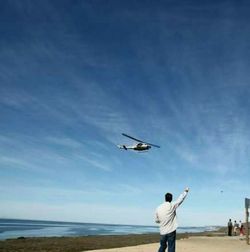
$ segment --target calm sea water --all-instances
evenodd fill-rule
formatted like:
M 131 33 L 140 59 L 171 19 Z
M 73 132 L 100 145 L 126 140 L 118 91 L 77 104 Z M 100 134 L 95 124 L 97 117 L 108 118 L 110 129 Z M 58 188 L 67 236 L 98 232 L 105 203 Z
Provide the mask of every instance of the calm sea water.
M 100 235 L 118 235 L 135 234 L 158 233 L 158 227 L 154 226 L 121 225 L 84 223 L 63 222 L 47 221 L 26 220 L 10 219 L 0 219 L 0 240 L 12 238 L 25 237 L 41 237 L 64 236 L 77 236 Z M 181 227 L 177 229 L 179 233 L 192 232 L 200 232 L 205 231 L 216 230 L 218 227 Z

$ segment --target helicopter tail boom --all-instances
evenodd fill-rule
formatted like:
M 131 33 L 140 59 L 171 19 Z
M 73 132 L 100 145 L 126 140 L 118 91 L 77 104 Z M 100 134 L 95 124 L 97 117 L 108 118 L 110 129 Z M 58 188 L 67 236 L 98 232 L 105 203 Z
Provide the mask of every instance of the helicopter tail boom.
M 127 147 L 124 145 L 119 145 L 117 146 L 121 149 L 127 150 Z

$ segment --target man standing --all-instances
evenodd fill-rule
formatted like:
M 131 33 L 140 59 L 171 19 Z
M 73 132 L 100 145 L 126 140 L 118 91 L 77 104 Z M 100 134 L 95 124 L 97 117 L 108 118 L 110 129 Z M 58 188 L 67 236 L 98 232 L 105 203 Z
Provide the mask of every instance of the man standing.
M 165 251 L 168 246 L 168 252 L 175 252 L 176 232 L 177 227 L 178 227 L 176 215 L 176 210 L 178 207 L 184 200 L 187 195 L 189 188 L 186 188 L 176 201 L 172 202 L 172 194 L 170 193 L 166 193 L 165 196 L 165 202 L 159 206 L 156 210 L 155 218 L 155 222 L 159 224 L 160 232 L 161 236 L 160 245 L 158 252 L 165 252 Z
M 232 231 L 233 225 L 231 219 L 229 219 L 228 224 L 228 236 L 232 236 Z
M 236 221 L 235 219 L 234 223 L 234 227 L 233 225 L 234 230 L 234 234 L 236 237 L 237 233 L 237 232 L 239 225 Z

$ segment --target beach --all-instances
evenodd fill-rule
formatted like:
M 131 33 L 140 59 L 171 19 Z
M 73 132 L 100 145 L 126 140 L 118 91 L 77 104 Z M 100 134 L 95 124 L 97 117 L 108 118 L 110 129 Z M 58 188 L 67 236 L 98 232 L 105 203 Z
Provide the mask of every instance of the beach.
M 229 237 L 225 236 L 221 237 L 197 236 L 193 236 L 195 237 L 190 237 L 186 239 L 177 240 L 176 247 L 176 252 L 236 252 L 234 251 L 241 252 L 250 252 L 250 246 L 246 244 L 246 241 L 237 237 Z M 153 243 L 155 244 L 139 245 L 140 246 L 127 247 L 111 249 L 96 250 L 92 250 L 92 252 L 154 252 L 158 251 L 159 243 Z
M 0 242 L 0 252 L 19 252 L 23 251 L 34 252 L 81 252 L 85 251 L 100 252 L 154 252 L 158 250 L 160 237 L 159 234 L 135 234 L 131 235 L 109 235 L 89 236 L 67 237 L 20 237 L 16 239 L 8 239 Z M 177 234 L 177 239 L 176 244 L 177 248 L 177 252 L 236 252 L 250 252 L 250 247 L 242 237 L 238 236 L 234 236 L 230 237 L 226 236 L 225 229 L 211 232 L 193 233 Z

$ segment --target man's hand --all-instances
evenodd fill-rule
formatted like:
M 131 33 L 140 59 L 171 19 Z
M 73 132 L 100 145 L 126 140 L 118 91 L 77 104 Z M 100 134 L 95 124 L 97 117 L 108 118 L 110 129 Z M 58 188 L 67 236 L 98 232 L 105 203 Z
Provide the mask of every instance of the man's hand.
M 189 190 L 189 188 L 187 186 L 186 189 L 183 191 L 188 192 Z

